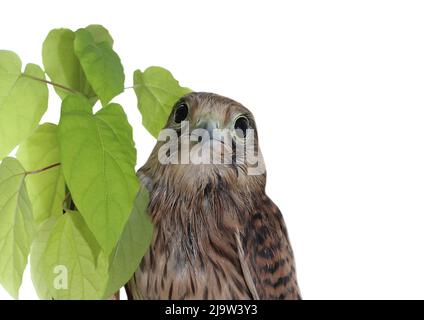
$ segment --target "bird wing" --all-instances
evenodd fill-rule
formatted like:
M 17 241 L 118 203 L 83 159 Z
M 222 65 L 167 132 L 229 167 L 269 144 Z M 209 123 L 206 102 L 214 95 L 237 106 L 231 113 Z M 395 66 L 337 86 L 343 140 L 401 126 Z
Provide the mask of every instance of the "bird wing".
M 297 284 L 294 257 L 283 218 L 278 208 L 267 196 L 263 203 L 259 205 L 256 212 L 247 220 L 243 230 L 235 233 L 240 262 L 246 283 L 250 290 L 253 298 L 266 299 L 300 299 L 300 292 Z

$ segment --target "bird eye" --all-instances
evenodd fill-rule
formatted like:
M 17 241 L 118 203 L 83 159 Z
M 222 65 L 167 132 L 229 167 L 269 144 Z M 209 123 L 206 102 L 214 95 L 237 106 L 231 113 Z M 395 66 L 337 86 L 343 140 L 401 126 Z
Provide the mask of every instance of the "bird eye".
M 186 103 L 185 102 L 181 102 L 177 107 L 175 111 L 174 120 L 176 123 L 180 123 L 185 120 L 188 114 L 188 107 Z
M 241 117 L 237 118 L 234 124 L 234 128 L 236 131 L 236 135 L 241 138 L 245 138 L 246 137 L 246 133 L 249 126 L 249 122 L 247 118 L 243 116 L 239 116 Z

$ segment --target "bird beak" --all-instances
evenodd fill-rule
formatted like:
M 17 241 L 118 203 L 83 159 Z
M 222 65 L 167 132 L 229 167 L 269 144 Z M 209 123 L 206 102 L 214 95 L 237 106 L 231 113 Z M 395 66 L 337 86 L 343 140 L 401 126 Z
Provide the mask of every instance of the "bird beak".
M 214 135 L 214 130 L 219 128 L 219 123 L 217 120 L 213 119 L 204 119 L 197 123 L 196 128 L 197 129 L 201 129 L 206 130 L 209 134 L 210 139 L 213 139 Z

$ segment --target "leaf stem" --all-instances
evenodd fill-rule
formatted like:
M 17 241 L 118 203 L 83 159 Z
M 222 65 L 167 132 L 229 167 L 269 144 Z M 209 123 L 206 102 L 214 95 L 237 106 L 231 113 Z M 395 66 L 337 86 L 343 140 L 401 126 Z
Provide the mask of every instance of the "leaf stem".
M 33 76 L 25 74 L 22 75 L 24 76 L 31 79 L 45 83 L 69 92 L 75 94 L 76 94 L 79 92 L 73 89 L 57 83 Z
M 25 172 L 25 176 L 33 174 L 35 174 L 43 172 L 58 166 L 60 165 L 60 163 L 56 163 L 51 165 L 50 165 L 46 167 L 33 171 L 31 171 Z
M 143 86 L 145 84 L 135 84 L 135 85 L 124 87 L 124 90 L 132 89 Z

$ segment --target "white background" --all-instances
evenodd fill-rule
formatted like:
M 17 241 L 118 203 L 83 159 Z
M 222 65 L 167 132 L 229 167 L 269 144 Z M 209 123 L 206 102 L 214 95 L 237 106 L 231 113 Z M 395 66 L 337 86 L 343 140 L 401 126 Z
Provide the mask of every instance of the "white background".
M 424 2 L 416 1 L 213 1 L 14 1 L 3 2 L 0 23 L 0 48 L 16 51 L 24 62 L 41 63 L 41 44 L 50 29 L 57 27 L 77 28 L 98 22 L 108 28 L 115 40 L 115 49 L 120 55 L 126 71 L 128 86 L 132 84 L 132 71 L 155 64 L 168 68 L 182 84 L 195 90 L 216 92 L 239 101 L 249 108 L 256 118 L 268 172 L 267 192 L 284 213 L 296 257 L 299 281 L 304 299 L 391 298 L 424 298 Z M 133 92 L 128 90 L 115 101 L 122 103 L 134 128 L 134 135 L 139 151 L 138 162 L 141 167 L 155 142 L 142 127 Z M 52 90 L 49 109 L 44 121 L 58 121 L 60 104 Z M 36 297 L 27 271 L 20 295 L 23 300 Z M 0 288 L 0 299 L 10 297 Z

